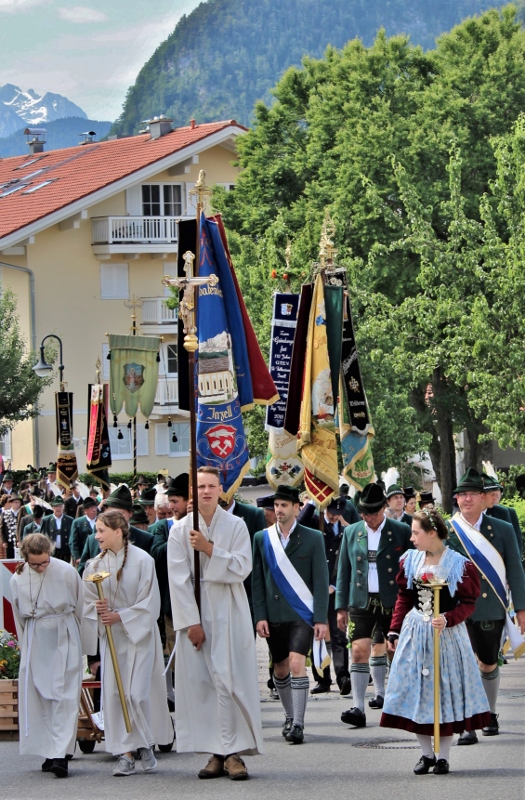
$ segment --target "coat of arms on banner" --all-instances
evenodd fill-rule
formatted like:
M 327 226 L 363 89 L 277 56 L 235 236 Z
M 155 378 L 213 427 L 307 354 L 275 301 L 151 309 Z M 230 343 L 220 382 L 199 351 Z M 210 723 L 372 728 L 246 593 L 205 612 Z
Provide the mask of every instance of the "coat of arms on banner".
M 139 389 L 144 383 L 144 366 L 134 362 L 124 364 L 124 375 L 123 380 L 126 387 L 132 394 Z
M 209 447 L 213 454 L 222 459 L 228 458 L 234 450 L 235 446 L 237 431 L 233 426 L 220 424 L 208 430 L 205 434 Z

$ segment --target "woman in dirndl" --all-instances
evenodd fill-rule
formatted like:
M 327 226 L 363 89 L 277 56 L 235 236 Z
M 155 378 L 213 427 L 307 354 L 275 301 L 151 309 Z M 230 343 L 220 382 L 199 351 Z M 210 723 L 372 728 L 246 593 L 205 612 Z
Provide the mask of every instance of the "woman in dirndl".
M 427 774 L 432 767 L 434 774 L 448 774 L 450 749 L 454 734 L 481 728 L 490 722 L 489 706 L 464 621 L 473 613 L 476 600 L 480 593 L 480 578 L 473 563 L 446 546 L 447 528 L 440 514 L 432 509 L 425 509 L 413 515 L 411 540 L 417 549 L 407 551 L 401 558 L 397 580 L 399 591 L 387 639 L 390 653 L 395 650 L 380 725 L 415 732 L 423 754 L 413 770 L 416 775 Z M 432 742 L 434 726 L 434 655 L 433 632 L 436 627 L 440 634 L 440 753 L 434 753 Z M 433 619 L 433 592 L 427 581 L 434 575 L 447 583 L 440 591 L 440 615 Z

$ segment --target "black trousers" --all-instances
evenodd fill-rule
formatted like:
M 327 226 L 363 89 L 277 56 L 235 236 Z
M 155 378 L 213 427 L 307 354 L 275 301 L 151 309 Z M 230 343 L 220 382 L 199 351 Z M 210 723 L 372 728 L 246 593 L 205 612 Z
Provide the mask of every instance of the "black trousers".
M 350 677 L 349 668 L 349 659 L 348 640 L 346 634 L 337 627 L 337 616 L 335 608 L 335 592 L 329 595 L 328 620 L 328 624 L 330 633 L 332 652 L 331 657 L 337 683 L 339 688 L 343 679 Z M 331 685 L 330 666 L 325 669 L 322 674 L 318 672 L 312 663 L 312 671 L 315 679 L 320 683 L 324 685 Z

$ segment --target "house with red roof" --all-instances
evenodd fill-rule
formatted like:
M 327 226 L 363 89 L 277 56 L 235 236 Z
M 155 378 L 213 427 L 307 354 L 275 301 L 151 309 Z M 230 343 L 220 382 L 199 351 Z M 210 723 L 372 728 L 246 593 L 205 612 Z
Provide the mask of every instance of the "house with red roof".
M 0 154 L 0 286 L 11 289 L 17 297 L 21 326 L 29 345 L 36 353 L 44 336 L 55 333 L 63 342 L 64 381 L 74 396 L 74 443 L 80 473 L 85 470 L 87 415 L 87 384 L 95 382 L 97 359 L 102 363 L 102 380 L 109 381 L 108 334 L 129 334 L 134 314 L 137 334 L 162 336 L 160 372 L 154 410 L 148 421 L 137 415 L 138 466 L 141 471 L 167 469 L 172 476 L 188 468 L 189 428 L 187 414 L 178 409 L 177 354 L 177 312 L 166 307 L 169 290 L 162 285 L 162 277 L 175 274 L 178 251 L 178 220 L 196 217 L 193 189 L 200 171 L 205 170 L 207 186 L 221 185 L 229 189 L 235 183 L 239 169 L 234 166 L 236 138 L 247 130 L 233 120 L 171 128 L 171 121 L 161 117 L 148 121 L 146 130 L 139 135 L 96 142 L 91 131 L 77 147 L 46 152 L 43 130 L 27 129 L 29 155 L 2 159 Z M 42 396 L 42 412 L 37 419 L 19 424 L 0 444 L 0 450 L 16 470 L 31 464 L 43 466 L 56 459 L 55 394 L 58 389 L 58 377 Z M 117 428 L 110 427 L 114 471 L 132 470 L 132 437 L 127 418 L 122 415 Z

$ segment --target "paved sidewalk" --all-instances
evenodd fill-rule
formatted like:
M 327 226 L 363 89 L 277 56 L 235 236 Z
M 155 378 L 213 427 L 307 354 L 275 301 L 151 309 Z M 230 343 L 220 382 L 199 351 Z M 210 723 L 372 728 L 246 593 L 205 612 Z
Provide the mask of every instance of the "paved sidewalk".
M 244 800 L 277 798 L 281 800 L 316 800 L 320 795 L 338 800 L 349 797 L 364 800 L 395 797 L 404 800 L 442 800 L 447 797 L 457 800 L 525 800 L 525 658 L 503 667 L 499 708 L 501 733 L 499 737 L 481 737 L 478 745 L 451 749 L 451 773 L 446 776 L 414 776 L 412 770 L 420 755 L 414 737 L 406 732 L 378 728 L 380 712 L 367 709 L 367 728 L 354 730 L 340 722 L 340 713 L 353 705 L 350 697 L 342 698 L 337 691 L 311 699 L 307 708 L 304 746 L 286 744 L 281 735 L 282 710 L 279 702 L 268 700 L 266 644 L 259 640 L 258 646 L 262 712 L 266 752 L 264 756 L 246 759 L 252 780 L 244 783 L 233 783 L 227 778 L 200 782 L 195 775 L 208 758 L 203 754 L 159 754 L 157 773 L 148 775 L 139 772 L 134 776 L 117 780 L 111 776 L 113 760 L 99 745 L 91 756 L 78 753 L 70 765 L 70 778 L 58 782 L 54 776 L 40 773 L 40 758 L 19 756 L 17 742 L 0 742 L 0 800 L 69 800 L 172 800 L 177 797 L 231 800 L 234 795 Z M 371 686 L 366 698 L 373 696 Z

